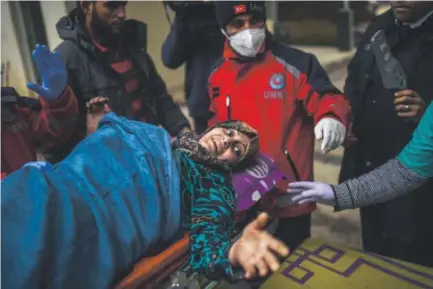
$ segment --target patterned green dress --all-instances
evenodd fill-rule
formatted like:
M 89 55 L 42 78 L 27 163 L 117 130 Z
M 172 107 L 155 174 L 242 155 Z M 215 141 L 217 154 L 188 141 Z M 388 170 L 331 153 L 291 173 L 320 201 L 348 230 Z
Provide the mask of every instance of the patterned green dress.
M 184 229 L 189 230 L 190 234 L 190 258 L 189 262 L 193 269 L 211 279 L 233 279 L 233 269 L 228 259 L 228 255 L 231 245 L 231 240 L 235 223 L 235 195 L 234 190 L 231 184 L 231 179 L 229 174 L 222 171 L 216 170 L 195 162 L 185 153 L 179 153 L 181 168 L 181 176 L 180 185 L 182 197 L 182 225 Z

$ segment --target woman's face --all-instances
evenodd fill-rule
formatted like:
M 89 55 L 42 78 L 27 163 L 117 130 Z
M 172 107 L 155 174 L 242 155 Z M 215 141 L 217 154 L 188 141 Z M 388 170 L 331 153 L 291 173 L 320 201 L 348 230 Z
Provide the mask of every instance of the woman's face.
M 245 134 L 233 129 L 220 127 L 215 127 L 200 138 L 199 143 L 201 145 L 217 157 L 218 160 L 223 161 L 230 163 L 235 163 L 243 159 L 247 152 L 248 146 L 250 141 L 249 137 Z

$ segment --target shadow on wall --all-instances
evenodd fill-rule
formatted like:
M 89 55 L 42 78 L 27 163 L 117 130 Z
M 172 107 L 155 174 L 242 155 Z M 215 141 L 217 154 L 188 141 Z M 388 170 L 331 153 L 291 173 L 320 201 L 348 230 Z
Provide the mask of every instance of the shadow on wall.
M 281 31 L 281 39 L 286 43 L 301 45 L 314 45 L 335 46 L 337 39 L 337 22 L 338 12 L 342 6 L 342 1 L 287 1 L 279 3 L 279 16 Z M 350 1 L 350 5 L 353 12 L 355 28 L 371 21 L 375 13 L 372 4 L 368 1 Z
M 9 86 L 14 86 L 18 92 L 23 95 L 28 95 L 29 91 L 26 86 L 27 79 L 26 78 L 26 74 L 24 70 L 24 64 L 20 50 L 19 41 L 18 36 L 14 28 L 14 22 L 12 18 L 9 1 L 1 1 L 1 50 L 2 72 L 2 85 Z
M 163 65 L 161 58 L 161 47 L 170 30 L 170 25 L 166 17 L 162 1 L 129 1 L 127 6 L 127 13 L 129 18 L 133 18 L 147 23 L 148 29 L 148 45 L 147 49 L 152 58 L 159 73 L 166 83 L 168 89 L 177 102 L 184 102 L 184 97 L 183 87 L 184 79 L 184 66 L 182 66 L 176 70 L 170 70 Z M 174 15 L 170 14 L 171 19 L 173 19 Z

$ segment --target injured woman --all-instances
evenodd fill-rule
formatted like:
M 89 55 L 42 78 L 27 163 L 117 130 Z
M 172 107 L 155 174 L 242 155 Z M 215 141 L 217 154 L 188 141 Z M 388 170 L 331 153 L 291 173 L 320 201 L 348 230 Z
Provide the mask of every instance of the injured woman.
M 244 123 L 237 121 L 225 122 L 210 129 L 197 139 L 188 131 L 184 131 L 172 144 L 168 134 L 159 127 L 122 118 L 111 112 L 98 121 L 98 129 L 79 144 L 66 159 L 56 165 L 45 167 L 30 164 L 14 172 L 2 181 L 1 209 L 2 233 L 1 251 L 2 263 L 2 287 L 10 289 L 57 288 L 67 289 L 110 288 L 123 277 L 128 274 L 139 259 L 156 253 L 177 240 L 186 230 L 190 232 L 190 264 L 194 270 L 214 279 L 233 279 L 236 267 L 245 270 L 245 279 L 277 270 L 279 266 L 278 257 L 288 255 L 288 248 L 264 230 L 268 217 L 264 212 L 245 228 L 239 239 L 231 242 L 235 219 L 235 195 L 231 182 L 230 173 L 234 168 L 245 165 L 258 151 L 258 136 L 255 130 Z

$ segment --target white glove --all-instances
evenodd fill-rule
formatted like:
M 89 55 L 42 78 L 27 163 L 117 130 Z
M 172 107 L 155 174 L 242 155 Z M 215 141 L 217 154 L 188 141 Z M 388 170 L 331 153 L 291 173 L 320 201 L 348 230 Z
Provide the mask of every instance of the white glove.
M 332 118 L 322 118 L 317 124 L 314 129 L 315 136 L 318 141 L 323 139 L 321 147 L 321 151 L 326 154 L 330 151 L 335 149 L 341 145 L 344 141 L 346 133 L 346 129 L 344 125 L 340 122 Z
M 306 203 L 315 202 L 324 204 L 329 205 L 335 205 L 335 194 L 332 186 L 324 183 L 316 182 L 294 182 L 290 183 L 287 192 L 291 197 L 291 201 L 296 204 L 302 204 Z

